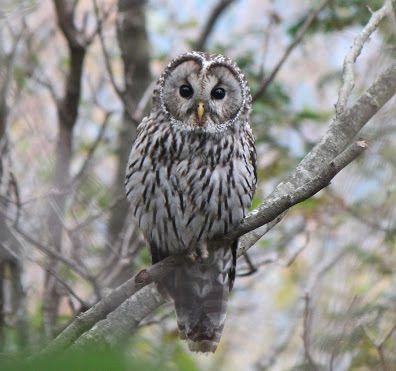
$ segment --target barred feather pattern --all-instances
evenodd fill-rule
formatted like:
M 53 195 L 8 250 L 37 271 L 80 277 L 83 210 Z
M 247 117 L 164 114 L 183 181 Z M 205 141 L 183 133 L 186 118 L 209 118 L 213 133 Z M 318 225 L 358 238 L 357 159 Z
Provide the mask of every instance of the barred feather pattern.
M 150 246 L 153 264 L 170 255 L 186 254 L 192 257 L 178 268 L 160 285 L 160 289 L 173 299 L 181 338 L 186 339 L 192 351 L 215 352 L 223 329 L 229 293 L 232 288 L 235 276 L 237 240 L 229 244 L 211 243 L 239 225 L 251 203 L 256 183 L 256 156 L 253 136 L 246 117 L 242 114 L 240 119 L 220 132 L 208 132 L 203 127 L 191 131 L 170 122 L 167 112 L 154 108 L 152 112 L 138 127 L 138 134 L 131 151 L 126 176 L 126 192 L 135 218 Z

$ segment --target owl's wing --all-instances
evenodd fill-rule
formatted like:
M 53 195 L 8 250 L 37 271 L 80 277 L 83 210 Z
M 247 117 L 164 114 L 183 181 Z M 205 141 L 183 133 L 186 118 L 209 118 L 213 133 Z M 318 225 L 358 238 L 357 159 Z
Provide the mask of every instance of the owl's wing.
M 253 134 L 249 125 L 246 125 L 246 140 L 248 156 L 245 157 L 245 166 L 251 169 L 251 175 L 248 180 L 249 186 L 248 191 L 250 199 L 252 199 L 256 189 L 257 177 L 257 157 L 255 143 L 255 139 Z M 235 239 L 231 245 L 232 257 L 232 265 L 229 271 L 229 284 L 230 292 L 233 287 L 234 281 L 235 281 L 236 269 L 237 252 L 239 244 L 239 239 Z
M 252 199 L 254 194 L 255 193 L 257 180 L 257 157 L 255 143 L 255 139 L 251 129 L 249 125 L 248 125 L 246 129 L 246 137 L 248 146 L 249 154 L 249 160 L 251 165 L 253 169 L 253 176 L 251 180 L 251 185 L 250 189 L 251 193 L 250 195 Z

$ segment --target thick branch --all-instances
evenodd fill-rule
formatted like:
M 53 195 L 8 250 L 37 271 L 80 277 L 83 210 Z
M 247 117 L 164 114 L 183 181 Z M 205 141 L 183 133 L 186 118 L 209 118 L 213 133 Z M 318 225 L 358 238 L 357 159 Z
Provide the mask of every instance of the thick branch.
M 384 71 L 364 94 L 358 99 L 354 105 L 337 118 L 333 120 L 326 134 L 307 156 L 301 161 L 296 170 L 286 181 L 299 186 L 313 175 L 320 171 L 323 163 L 330 158 L 333 158 L 343 151 L 344 149 L 363 127 L 396 93 L 396 63 L 394 63 Z
M 76 350 L 83 349 L 87 346 L 103 347 L 110 344 L 116 346 L 119 344 L 121 339 L 127 339 L 139 326 L 142 320 L 152 313 L 154 309 L 163 304 L 166 301 L 158 291 L 154 284 L 145 287 L 126 300 L 114 311 L 107 316 L 107 318 L 99 322 L 89 331 L 83 334 L 73 345 L 71 349 Z
M 83 333 L 114 310 L 122 303 L 142 288 L 155 281 L 159 281 L 165 277 L 174 267 L 185 259 L 183 256 L 172 256 L 140 272 L 117 288 L 87 311 L 78 316 L 64 331 L 43 350 L 42 354 L 45 354 L 62 350 L 69 346 L 72 343 Z
M 66 38 L 70 47 L 74 49 L 79 49 L 83 50 L 86 46 L 86 42 L 85 35 L 76 28 L 74 22 L 74 7 L 72 1 L 62 0 L 54 0 L 54 4 L 56 9 L 56 13 L 59 27 Z
M 323 167 L 319 172 L 318 176 L 288 193 L 284 195 L 280 195 L 276 192 L 272 193 L 258 209 L 247 216 L 239 228 L 226 235 L 225 239 L 233 240 L 241 236 L 274 220 L 281 214 L 294 205 L 303 201 L 311 197 L 329 184 L 332 178 L 368 147 L 365 141 L 356 141 L 342 153 Z

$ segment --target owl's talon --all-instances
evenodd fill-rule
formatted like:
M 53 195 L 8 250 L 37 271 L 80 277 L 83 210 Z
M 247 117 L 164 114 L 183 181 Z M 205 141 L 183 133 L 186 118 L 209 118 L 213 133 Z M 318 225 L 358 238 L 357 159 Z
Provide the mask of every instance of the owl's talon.
M 197 261 L 197 259 L 198 257 L 195 251 L 191 251 L 191 250 L 186 254 L 186 258 L 192 263 L 198 262 Z
M 203 260 L 206 260 L 209 256 L 208 247 L 206 243 L 204 243 L 204 244 L 200 246 L 200 255 Z

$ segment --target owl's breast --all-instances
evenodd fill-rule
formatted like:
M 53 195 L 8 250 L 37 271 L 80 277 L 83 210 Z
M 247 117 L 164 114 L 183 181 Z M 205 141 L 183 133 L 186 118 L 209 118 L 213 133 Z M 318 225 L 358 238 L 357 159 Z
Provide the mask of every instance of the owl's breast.
M 171 136 L 158 145 L 153 137 L 149 148 L 145 147 L 135 149 L 135 154 L 131 153 L 130 161 L 133 165 L 127 183 L 128 197 L 132 204 L 132 211 L 146 238 L 168 254 L 177 253 L 216 236 L 223 235 L 239 224 L 250 204 L 255 184 L 253 173 L 253 165 L 249 163 L 242 144 L 226 137 L 216 141 L 193 139 L 187 140 Z M 157 147 L 154 153 L 153 147 Z

